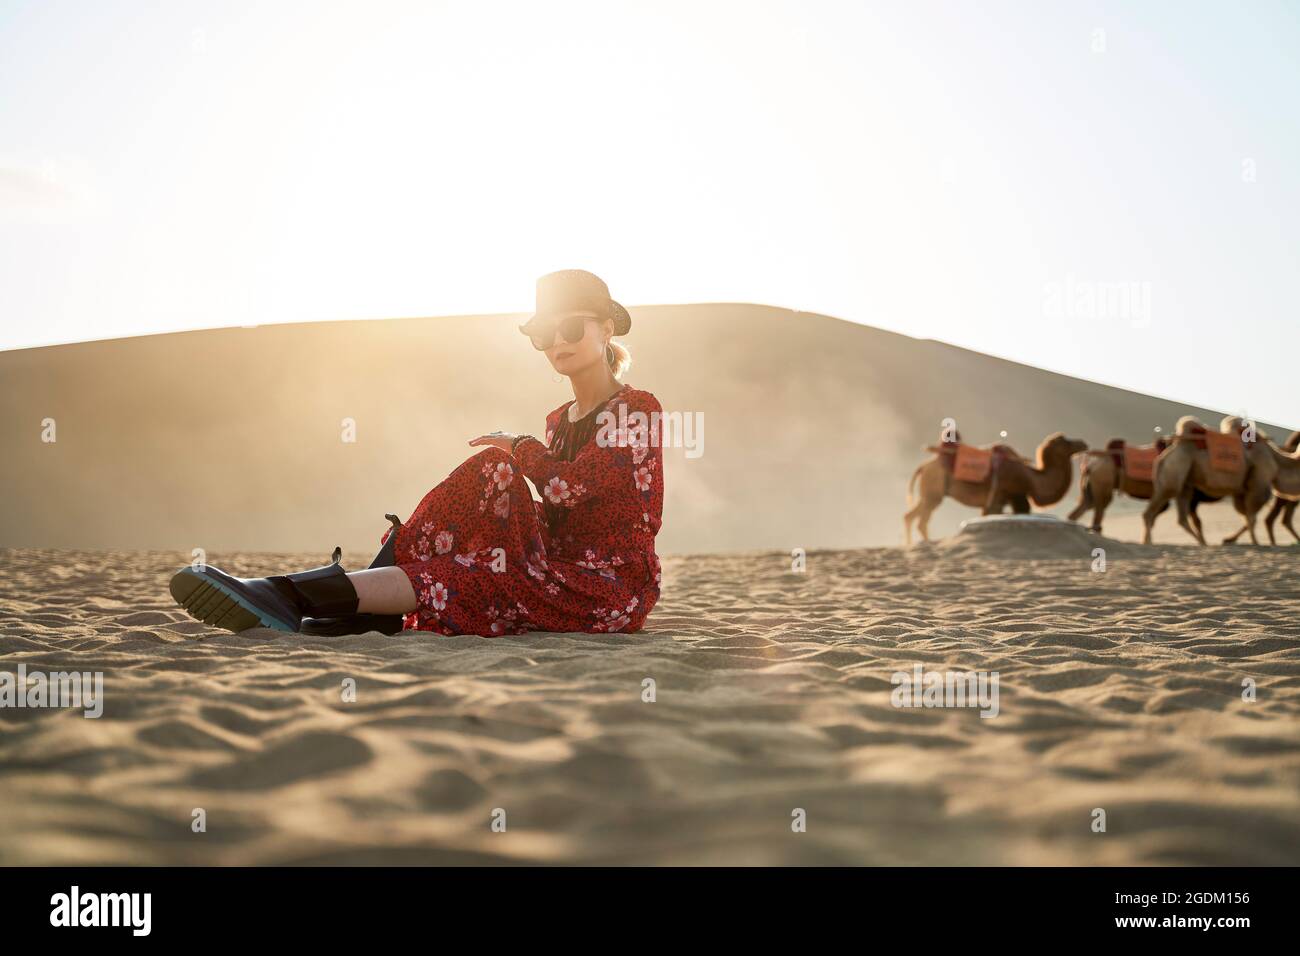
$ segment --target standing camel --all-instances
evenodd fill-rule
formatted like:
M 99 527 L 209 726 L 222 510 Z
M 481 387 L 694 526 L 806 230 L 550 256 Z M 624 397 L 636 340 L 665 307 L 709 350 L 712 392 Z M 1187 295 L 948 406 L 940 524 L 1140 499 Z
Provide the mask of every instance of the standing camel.
M 1265 519 L 1265 524 L 1271 546 L 1276 544 L 1273 525 L 1279 515 L 1283 515 L 1283 524 L 1299 542 L 1300 536 L 1291 522 L 1300 499 L 1300 451 L 1300 430 L 1291 434 L 1282 448 L 1278 448 L 1267 436 L 1259 436 L 1272 454 L 1278 469 L 1272 485 L 1274 497 L 1272 507 Z M 1226 545 L 1233 543 L 1248 529 L 1244 526 L 1223 541 Z
M 1273 528 L 1275 522 L 1280 514 L 1283 520 L 1283 524 L 1300 543 L 1300 535 L 1292 522 L 1300 500 L 1281 496 L 1275 491 L 1274 503 L 1264 521 L 1272 544 L 1276 543 Z M 1300 450 L 1300 431 L 1295 431 L 1289 436 L 1284 448 L 1291 453 Z
M 1266 441 L 1243 442 L 1241 464 L 1231 471 L 1212 468 L 1205 426 L 1191 416 L 1185 416 L 1178 421 L 1173 442 L 1156 460 L 1152 496 L 1143 514 L 1144 526 L 1143 544 L 1150 544 L 1154 519 L 1173 500 L 1178 507 L 1178 523 L 1202 545 L 1206 544 L 1203 534 L 1188 522 L 1192 494 L 1197 490 L 1214 497 L 1233 497 L 1236 505 L 1245 517 L 1245 531 L 1249 531 L 1253 543 L 1259 544 L 1255 532 L 1255 519 L 1260 509 L 1271 497 L 1273 480 L 1279 468 Z M 1228 416 L 1221 422 L 1220 433 L 1240 438 L 1245 423 L 1237 416 Z
M 912 504 L 912 492 L 920 478 L 920 497 L 904 516 L 906 542 L 910 546 L 914 519 L 923 540 L 928 541 L 928 520 L 945 496 L 950 496 L 963 504 L 981 509 L 982 514 L 999 514 L 1009 503 L 1016 514 L 1030 511 L 1030 503 L 1047 507 L 1058 502 L 1069 488 L 1073 471 L 1072 455 L 1086 450 L 1087 444 L 1058 432 L 1046 438 L 1037 449 L 1036 463 L 1029 462 L 1005 446 L 994 446 L 991 466 L 982 481 L 965 481 L 955 479 L 942 449 L 930 447 L 937 454 L 915 470 L 909 482 L 908 503 Z
M 1104 451 L 1090 451 L 1082 458 L 1080 472 L 1080 493 L 1078 503 L 1067 519 L 1075 522 L 1089 510 L 1093 511 L 1092 531 L 1101 534 L 1104 515 L 1117 491 L 1139 500 L 1149 500 L 1153 492 L 1153 481 L 1132 477 L 1124 466 L 1125 443 L 1121 438 L 1110 441 Z M 1190 521 L 1200 530 L 1202 526 L 1196 509 L 1201 502 L 1217 501 L 1198 490 L 1193 493 L 1189 508 Z M 1169 444 L 1169 439 L 1161 437 L 1155 443 L 1156 452 L 1163 451 Z M 1169 506 L 1167 502 L 1162 512 Z

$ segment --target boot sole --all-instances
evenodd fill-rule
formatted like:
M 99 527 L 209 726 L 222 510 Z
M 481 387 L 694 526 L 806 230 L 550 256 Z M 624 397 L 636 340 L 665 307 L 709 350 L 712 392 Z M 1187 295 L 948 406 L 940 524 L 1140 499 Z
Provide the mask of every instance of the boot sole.
M 189 568 L 185 568 L 175 574 L 170 581 L 169 589 L 172 596 L 182 608 L 194 618 L 206 624 L 236 632 L 258 627 L 265 627 L 288 633 L 295 633 L 294 628 L 256 608 L 246 600 Z
M 403 629 L 404 615 L 380 615 L 360 613 L 344 617 L 322 618 L 304 618 L 299 633 L 307 635 L 332 637 L 360 635 L 375 632 L 390 636 L 400 633 Z

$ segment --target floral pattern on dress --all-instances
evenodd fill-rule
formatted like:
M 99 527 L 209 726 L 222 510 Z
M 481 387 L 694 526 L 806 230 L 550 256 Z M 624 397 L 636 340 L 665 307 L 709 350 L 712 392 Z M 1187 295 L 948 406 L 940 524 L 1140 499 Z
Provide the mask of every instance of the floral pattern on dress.
M 397 533 L 396 563 L 410 578 L 420 606 L 405 618 L 405 628 L 441 633 L 492 636 L 539 631 L 638 632 L 660 596 L 661 572 L 654 542 L 662 521 L 663 483 L 661 442 L 644 427 L 621 428 L 607 445 L 590 438 L 567 459 L 550 452 L 556 434 L 567 427 L 568 402 L 546 417 L 546 444 L 528 435 L 520 438 L 512 455 L 492 446 L 474 454 L 428 492 Z M 656 423 L 662 408 L 652 394 L 625 385 L 603 405 L 620 422 L 637 411 Z M 527 483 L 536 487 L 540 500 L 534 500 Z M 562 518 L 562 528 L 550 527 Z

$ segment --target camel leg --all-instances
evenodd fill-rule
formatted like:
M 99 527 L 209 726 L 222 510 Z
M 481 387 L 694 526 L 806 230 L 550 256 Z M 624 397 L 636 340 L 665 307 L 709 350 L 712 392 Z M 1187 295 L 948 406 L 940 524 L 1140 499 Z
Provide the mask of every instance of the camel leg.
M 928 533 L 928 524 L 931 516 L 938 505 L 937 503 L 922 512 L 919 518 L 918 529 L 921 535 L 923 541 L 928 543 L 930 540 Z
M 1230 544 L 1235 542 L 1243 532 L 1249 532 L 1252 543 L 1258 546 L 1259 542 L 1255 528 L 1256 519 L 1263 507 L 1272 497 L 1271 492 L 1267 489 L 1256 492 L 1249 491 L 1234 496 L 1234 506 L 1244 517 L 1243 527 L 1234 534 L 1224 539 L 1224 544 Z M 1270 528 L 1270 540 L 1272 535 Z
M 1234 544 L 1243 533 L 1249 532 L 1253 544 L 1258 545 L 1254 524 L 1259 508 L 1254 504 L 1253 499 L 1249 494 L 1239 494 L 1234 496 L 1234 506 L 1243 516 L 1243 525 L 1238 531 L 1223 539 L 1223 545 Z
M 1204 541 L 1204 533 L 1202 521 L 1199 516 L 1198 507 L 1199 503 L 1194 494 L 1189 505 L 1189 516 L 1190 520 L 1195 527 L 1197 535 L 1200 540 Z
M 1152 529 L 1157 516 L 1166 508 L 1171 501 L 1176 501 L 1179 515 L 1179 524 L 1201 544 L 1205 543 L 1199 532 L 1192 529 L 1187 522 L 1187 513 L 1192 495 L 1191 489 L 1183 490 L 1188 485 L 1192 463 L 1186 454 L 1173 454 L 1177 447 L 1168 449 L 1157 458 L 1152 478 L 1152 495 L 1143 514 L 1144 529 L 1143 544 L 1152 544 Z
M 1282 520 L 1284 525 L 1291 533 L 1298 543 L 1300 541 L 1300 533 L 1298 533 L 1292 522 L 1299 502 L 1291 501 L 1287 501 L 1284 507 Z
M 1285 503 L 1284 499 L 1274 498 L 1272 505 L 1264 520 L 1265 526 L 1269 539 L 1271 545 L 1276 545 L 1276 540 L 1274 530 L 1274 524 L 1284 508 Z
M 1095 508 L 1091 531 L 1101 535 L 1104 516 L 1107 509 L 1108 501 L 1107 504 L 1100 504 Z
M 984 507 L 981 515 L 1000 514 L 1005 506 L 1005 498 L 1000 489 L 996 474 L 990 480 L 990 490 Z
M 1199 526 L 1194 526 L 1189 519 L 1191 493 L 1187 492 L 1180 492 L 1176 499 L 1176 503 L 1178 514 L 1178 523 L 1204 547 L 1206 543 Z
M 1266 486 L 1255 493 L 1247 492 L 1245 496 L 1245 503 L 1246 521 L 1252 543 L 1258 547 L 1259 543 L 1255 526 L 1257 518 L 1264 505 L 1270 501 L 1272 497 L 1271 487 Z
M 1102 532 L 1102 525 L 1105 513 L 1109 505 L 1113 499 L 1113 489 L 1106 487 L 1099 491 L 1095 496 L 1095 502 L 1093 522 L 1091 530 L 1099 534 Z
M 905 535 L 906 545 L 910 547 L 912 543 L 912 522 L 915 521 L 923 542 L 928 542 L 928 523 L 931 515 L 939 504 L 923 499 L 904 515 Z
M 1032 511 L 1027 497 L 1022 495 L 1017 495 L 1010 498 L 1010 502 L 1013 514 L 1028 514 Z
M 1085 481 L 1082 485 L 1078 503 L 1074 509 L 1067 516 L 1069 521 L 1076 522 L 1085 513 L 1094 507 L 1093 498 L 1090 485 Z
M 1152 530 L 1156 517 L 1168 507 L 1170 500 L 1173 496 L 1166 492 L 1159 490 L 1155 490 L 1152 497 L 1143 513 L 1144 528 L 1142 542 L 1144 544 L 1152 544 Z
M 1248 524 L 1244 520 L 1242 527 L 1232 534 L 1224 538 L 1222 543 L 1226 545 L 1235 544 L 1242 534 L 1246 533 L 1248 529 Z
M 912 526 L 915 521 L 924 540 L 928 541 L 927 527 L 930 514 L 941 504 L 949 489 L 949 480 L 943 472 L 936 475 L 933 468 L 922 465 L 913 475 L 913 483 L 909 484 L 908 503 L 916 502 L 904 515 L 905 542 L 908 547 L 913 543 Z M 914 498 L 911 490 L 914 486 L 916 493 Z M 914 484 L 919 477 L 919 485 Z
M 928 541 L 928 524 L 930 516 L 943 500 L 942 494 L 937 500 L 927 496 L 924 492 L 918 496 L 917 503 L 904 516 L 905 535 L 907 546 L 912 545 L 912 525 L 915 520 L 923 541 Z
M 949 490 L 949 483 L 945 480 L 941 486 L 921 486 L 917 500 L 917 504 L 905 514 L 904 519 L 908 546 L 912 544 L 911 525 L 914 518 L 923 543 L 929 541 L 928 526 L 931 515 L 941 505 Z
M 1259 509 L 1254 507 L 1249 508 L 1246 520 L 1252 544 L 1258 546 L 1259 542 L 1256 532 L 1255 524 Z

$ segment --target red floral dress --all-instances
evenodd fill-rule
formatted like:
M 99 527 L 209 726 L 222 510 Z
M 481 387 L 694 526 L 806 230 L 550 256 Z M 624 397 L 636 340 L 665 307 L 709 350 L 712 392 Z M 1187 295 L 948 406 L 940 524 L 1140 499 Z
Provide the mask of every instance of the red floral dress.
M 653 542 L 661 524 L 663 493 L 660 405 L 652 394 L 625 385 L 589 416 L 603 427 L 564 448 L 550 448 L 557 433 L 571 438 L 573 426 L 566 419 L 571 401 L 547 415 L 547 444 L 527 435 L 517 441 L 513 455 L 491 446 L 472 456 L 427 494 L 396 534 L 395 560 L 411 581 L 420 605 L 406 617 L 405 628 L 449 634 L 504 635 L 531 631 L 638 631 L 659 597 L 661 573 Z M 544 501 L 534 501 L 524 477 L 540 491 Z

